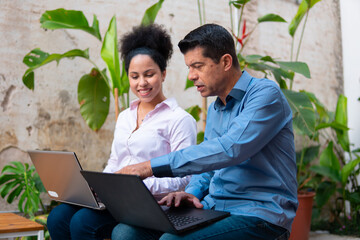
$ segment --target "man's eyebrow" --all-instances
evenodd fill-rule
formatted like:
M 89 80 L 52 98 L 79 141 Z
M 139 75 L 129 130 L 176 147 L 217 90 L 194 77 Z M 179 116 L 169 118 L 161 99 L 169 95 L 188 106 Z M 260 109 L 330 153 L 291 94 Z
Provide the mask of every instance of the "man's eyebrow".
M 189 65 L 189 66 L 193 66 L 199 64 L 205 64 L 202 62 L 197 61 L 199 62 L 194 62 Z

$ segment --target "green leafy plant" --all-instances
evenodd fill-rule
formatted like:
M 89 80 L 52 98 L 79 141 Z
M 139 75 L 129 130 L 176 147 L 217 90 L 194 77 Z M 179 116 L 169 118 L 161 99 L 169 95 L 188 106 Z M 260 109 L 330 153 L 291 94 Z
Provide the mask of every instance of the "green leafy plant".
M 299 54 L 308 16 L 311 9 L 319 0 L 303 0 L 300 5 L 296 14 L 291 21 L 288 28 L 290 36 L 292 40 L 290 61 L 285 61 L 277 59 L 271 56 L 253 55 L 244 55 L 243 51 L 258 25 L 269 22 L 287 23 L 281 16 L 271 13 L 265 15 L 258 18 L 255 25 L 252 29 L 247 30 L 246 20 L 243 19 L 244 8 L 251 0 L 243 0 L 239 1 L 229 1 L 230 13 L 234 7 L 239 10 L 240 14 L 237 32 L 235 32 L 233 23 L 231 29 L 239 48 L 238 53 L 238 58 L 242 69 L 247 68 L 263 73 L 265 77 L 269 77 L 276 80 L 287 99 L 293 112 L 293 126 L 296 134 L 303 138 L 303 142 L 301 150 L 297 152 L 297 167 L 298 171 L 297 176 L 299 191 L 310 187 L 314 189 L 318 185 L 315 177 L 316 174 L 310 170 L 310 167 L 317 158 L 320 152 L 319 139 L 319 130 L 315 127 L 328 119 L 328 113 L 322 103 L 318 100 L 314 94 L 303 90 L 297 91 L 293 90 L 293 83 L 296 74 L 300 74 L 307 78 L 312 78 L 307 64 L 298 60 Z M 295 61 L 293 60 L 294 44 L 295 34 L 304 16 L 306 16 L 297 49 Z
M 39 209 L 40 205 L 42 209 L 46 209 L 45 208 L 40 197 L 40 192 L 46 192 L 38 175 L 35 170 L 34 166 L 31 166 L 27 163 L 24 164 L 20 162 L 12 162 L 3 168 L 0 178 L 0 194 L 2 198 L 6 199 L 7 202 L 11 204 L 15 199 L 19 199 L 18 209 L 25 214 L 33 218 L 35 214 Z
M 303 0 L 299 7 L 298 11 L 292 20 L 289 26 L 289 34 L 293 39 L 292 44 L 290 61 L 282 61 L 270 56 L 262 56 L 257 54 L 245 55 L 243 51 L 247 45 L 258 25 L 270 22 L 282 23 L 286 23 L 286 20 L 277 14 L 269 13 L 258 18 L 256 24 L 248 31 L 246 21 L 243 16 L 245 7 L 252 0 L 240 0 L 228 2 L 230 14 L 231 31 L 234 37 L 238 52 L 237 56 L 240 63 L 241 69 L 248 68 L 263 73 L 265 77 L 272 76 L 278 82 L 292 109 L 294 118 L 293 121 L 294 128 L 297 134 L 313 139 L 317 136 L 316 129 L 316 112 L 321 111 L 320 107 L 323 105 L 315 98 L 310 97 L 314 95 L 305 91 L 296 91 L 292 90 L 294 77 L 296 73 L 300 74 L 307 78 L 311 77 L 309 69 L 306 63 L 298 61 L 301 43 L 305 28 L 306 22 L 303 26 L 302 33 L 296 55 L 297 55 L 296 61 L 292 61 L 294 37 L 300 23 L 304 16 L 308 17 L 310 9 L 320 0 Z M 200 23 L 201 26 L 205 21 L 205 2 L 197 1 Z M 235 26 L 233 15 L 233 8 L 238 9 L 239 15 L 239 19 Z M 185 90 L 193 86 L 193 82 L 187 79 Z M 201 110 L 206 116 L 206 106 L 208 105 L 203 103 Z
M 58 63 L 65 58 L 73 59 L 77 57 L 89 61 L 93 66 L 89 73 L 82 76 L 79 82 L 77 91 L 78 93 L 78 101 L 80 105 L 80 112 L 89 127 L 95 131 L 99 130 L 105 121 L 109 112 L 110 102 L 110 92 L 115 96 L 119 94 L 121 106 L 121 110 L 127 108 L 129 104 L 129 83 L 125 69 L 119 58 L 117 40 L 117 34 L 116 17 L 113 15 L 103 40 L 99 30 L 99 23 L 95 14 L 91 27 L 82 11 L 59 9 L 46 11 L 40 18 L 41 27 L 48 30 L 65 29 L 81 30 L 91 35 L 97 39 L 102 43 L 101 56 L 107 67 L 106 69 L 100 69 L 90 58 L 88 48 L 83 50 L 79 49 L 73 49 L 62 54 L 56 53 L 50 54 L 38 48 L 34 49 L 24 56 L 23 63 L 29 67 L 25 72 L 22 79 L 25 86 L 32 90 L 35 90 L 35 70 L 51 62 L 55 61 Z M 154 22 L 157 14 L 161 7 L 164 0 L 160 0 L 147 9 L 143 17 L 142 24 L 149 24 Z
M 359 149 L 351 150 L 350 147 L 351 145 L 348 137 L 347 112 L 347 98 L 341 94 L 338 99 L 336 110 L 329 121 L 318 126 L 319 129 L 328 128 L 332 129 L 328 137 L 328 144 L 320 156 L 319 164 L 312 166 L 311 169 L 322 177 L 315 198 L 317 207 L 320 211 L 327 204 L 333 219 L 337 221 L 342 226 L 349 218 L 356 222 L 360 223 L 360 188 L 357 180 L 360 170 L 359 166 L 360 162 Z M 347 218 L 346 201 L 350 203 L 350 215 Z
M 45 193 L 46 191 L 33 165 L 26 164 L 15 161 L 4 166 L 1 173 L 0 180 L 0 196 L 10 204 L 17 199 L 19 200 L 18 206 L 18 210 L 23 213 L 31 220 L 41 224 L 45 226 L 44 237 L 46 239 L 50 239 L 50 235 L 46 227 L 46 222 L 48 214 L 52 207 L 51 206 L 56 204 L 52 201 L 49 207 L 45 207 L 40 196 L 40 193 Z M 36 237 L 32 237 L 24 237 L 21 239 L 36 239 Z M 40 207 L 43 213 L 39 215 Z

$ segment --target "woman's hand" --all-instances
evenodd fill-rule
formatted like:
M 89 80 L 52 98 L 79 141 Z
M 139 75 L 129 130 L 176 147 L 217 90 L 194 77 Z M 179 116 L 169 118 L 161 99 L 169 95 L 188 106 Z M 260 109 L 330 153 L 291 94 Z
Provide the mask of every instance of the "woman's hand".
M 180 192 L 174 192 L 170 193 L 159 201 L 157 202 L 161 205 L 165 205 L 169 207 L 173 206 L 178 207 L 182 204 L 198 208 L 203 208 L 203 204 L 201 204 L 199 199 L 193 195 L 182 191 Z
M 141 179 L 144 179 L 153 175 L 152 169 L 151 166 L 150 161 L 145 161 L 147 162 L 144 162 L 132 165 L 129 165 L 123 168 L 116 172 L 115 173 L 125 174 L 132 175 L 136 175 L 140 176 Z

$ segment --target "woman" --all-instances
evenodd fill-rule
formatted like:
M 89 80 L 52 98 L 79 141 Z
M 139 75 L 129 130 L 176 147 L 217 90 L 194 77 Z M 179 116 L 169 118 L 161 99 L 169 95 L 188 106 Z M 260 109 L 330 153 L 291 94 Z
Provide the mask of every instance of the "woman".
M 115 130 L 110 157 L 103 172 L 116 172 L 125 166 L 145 161 L 186 147 L 195 143 L 196 135 L 196 122 L 191 116 L 178 106 L 175 99 L 168 99 L 164 96 L 162 85 L 166 76 L 166 66 L 172 54 L 172 46 L 170 36 L 161 26 L 153 24 L 152 25 L 136 27 L 121 39 L 121 56 L 124 62 L 131 89 L 138 99 L 131 102 L 130 107 L 119 114 Z M 62 204 L 52 210 L 48 218 L 48 228 L 52 239 L 99 239 L 110 238 L 112 229 L 117 223 L 107 210 L 99 211 L 66 204 Z M 145 184 L 155 197 L 160 197 L 170 192 L 184 189 L 188 182 L 190 177 L 188 176 L 183 178 L 159 178 L 151 177 L 144 180 Z

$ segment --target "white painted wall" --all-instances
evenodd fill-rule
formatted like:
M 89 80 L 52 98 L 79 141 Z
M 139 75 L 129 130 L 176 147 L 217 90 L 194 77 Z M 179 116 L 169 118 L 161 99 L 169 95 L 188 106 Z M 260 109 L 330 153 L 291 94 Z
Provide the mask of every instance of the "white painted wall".
M 341 23 L 342 33 L 343 57 L 344 92 L 344 93 L 348 100 L 348 124 L 350 129 L 349 134 L 350 142 L 354 144 L 353 148 L 360 148 L 360 101 L 356 100 L 360 97 L 360 0 L 341 0 L 340 3 Z

